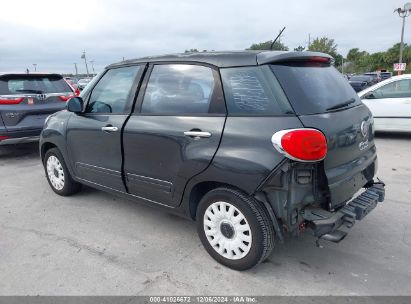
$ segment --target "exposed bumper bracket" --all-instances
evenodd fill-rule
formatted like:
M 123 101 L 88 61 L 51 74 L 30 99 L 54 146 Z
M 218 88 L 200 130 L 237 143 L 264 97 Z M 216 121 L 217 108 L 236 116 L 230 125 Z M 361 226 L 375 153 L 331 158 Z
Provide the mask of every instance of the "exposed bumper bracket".
M 305 208 L 304 217 L 308 223 L 308 227 L 312 230 L 313 234 L 320 239 L 336 242 L 342 241 L 347 233 L 339 228 L 347 229 L 351 228 L 355 223 L 356 220 L 361 220 L 375 208 L 378 202 L 382 202 L 385 197 L 385 184 L 380 181 L 377 182 L 372 182 L 366 186 L 366 190 L 343 207 L 335 212 L 331 212 L 318 208 Z

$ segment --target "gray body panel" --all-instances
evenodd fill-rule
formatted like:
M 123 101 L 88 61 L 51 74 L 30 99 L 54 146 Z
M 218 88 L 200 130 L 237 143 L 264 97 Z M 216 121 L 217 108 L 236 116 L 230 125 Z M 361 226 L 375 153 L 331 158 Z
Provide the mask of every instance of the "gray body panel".
M 308 170 L 317 171 L 324 170 L 327 180 L 323 186 L 329 188 L 331 205 L 337 205 L 346 200 L 373 178 L 376 167 L 375 148 L 372 137 L 368 138 L 368 145 L 365 150 L 358 150 L 358 144 L 362 142 L 359 134 L 361 121 L 373 119 L 365 106 L 323 114 L 300 116 L 293 115 L 281 116 L 232 116 L 228 115 L 180 116 L 169 116 L 141 115 L 139 111 L 147 77 L 144 72 L 134 85 L 135 97 L 130 99 L 129 110 L 123 115 L 98 115 L 58 113 L 42 133 L 41 145 L 54 144 L 61 149 L 74 179 L 91 186 L 157 206 L 162 206 L 188 217 L 194 217 L 190 206 L 192 193 L 198 185 L 213 183 L 233 186 L 250 195 L 259 196 L 257 192 L 270 186 L 270 179 L 279 169 L 284 170 L 286 183 L 290 182 L 296 172 L 281 167 L 284 163 L 293 165 L 293 161 L 288 160 L 274 148 L 270 137 L 279 130 L 307 127 L 319 129 L 325 134 L 328 142 L 329 153 L 324 161 L 318 163 L 325 166 L 307 165 Z M 197 63 L 219 67 L 254 65 L 291 60 L 300 60 L 315 56 L 330 57 L 321 53 L 305 52 L 240 52 L 234 53 L 182 54 L 125 61 L 108 67 L 113 68 L 150 62 L 157 63 Z M 318 182 L 313 180 L 312 184 L 281 189 L 285 202 L 292 199 L 292 209 L 303 204 L 314 204 L 316 198 L 325 196 L 312 194 Z M 196 139 L 185 136 L 183 132 L 192 130 L 211 132 L 211 137 Z M 101 127 L 109 125 L 118 127 L 119 131 L 115 133 L 102 132 Z M 294 209 L 285 211 L 283 219 L 288 219 Z M 66 133 L 62 126 L 54 124 L 60 122 L 69 126 Z
M 186 183 L 189 179 L 205 170 L 210 163 L 219 145 L 225 121 L 225 116 L 202 116 L 146 116 L 132 115 L 125 126 L 123 138 L 124 144 L 124 170 L 128 191 L 132 194 L 150 199 L 166 205 L 179 206 Z M 211 133 L 211 137 L 197 139 L 183 135 L 184 133 L 193 129 Z

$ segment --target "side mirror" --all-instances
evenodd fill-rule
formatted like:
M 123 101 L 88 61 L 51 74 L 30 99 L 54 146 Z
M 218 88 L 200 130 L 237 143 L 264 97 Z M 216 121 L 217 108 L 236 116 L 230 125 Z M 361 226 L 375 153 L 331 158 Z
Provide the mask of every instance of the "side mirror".
M 84 100 L 80 97 L 72 97 L 74 98 L 70 98 L 68 102 L 66 107 L 69 112 L 78 113 L 82 113 L 83 111 Z
M 374 99 L 376 98 L 373 91 L 371 91 L 367 93 L 361 98 L 364 99 Z

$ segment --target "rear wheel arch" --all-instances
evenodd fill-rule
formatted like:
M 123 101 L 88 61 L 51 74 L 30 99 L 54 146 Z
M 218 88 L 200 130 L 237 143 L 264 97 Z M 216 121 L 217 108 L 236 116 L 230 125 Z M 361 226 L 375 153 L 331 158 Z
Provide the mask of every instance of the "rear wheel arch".
M 221 186 L 225 186 L 225 184 L 213 181 L 204 181 L 196 184 L 191 188 L 188 200 L 189 200 L 189 213 L 190 217 L 194 220 L 196 219 L 196 214 L 198 205 L 204 195 L 208 192 L 212 190 Z
M 191 188 L 188 200 L 189 212 L 190 217 L 194 220 L 196 219 L 197 208 L 202 198 L 209 192 L 215 189 L 223 187 L 233 189 L 238 191 L 246 195 L 250 194 L 234 185 L 226 183 L 214 181 L 203 181 L 196 184 Z

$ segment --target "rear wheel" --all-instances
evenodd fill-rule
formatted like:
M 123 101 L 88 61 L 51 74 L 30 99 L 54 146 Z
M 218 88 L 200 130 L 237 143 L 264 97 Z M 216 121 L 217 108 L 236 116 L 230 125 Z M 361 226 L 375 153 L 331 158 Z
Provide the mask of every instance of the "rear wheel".
M 218 188 L 211 191 L 205 195 L 198 206 L 197 215 L 197 228 L 199 236 L 208 253 L 216 260 L 227 267 L 237 270 L 246 270 L 256 265 L 268 257 L 272 250 L 274 245 L 274 229 L 266 210 L 253 198 L 247 196 L 237 190 L 230 188 Z
M 46 152 L 44 159 L 44 166 L 47 179 L 49 184 L 54 192 L 60 195 L 64 196 L 68 196 L 77 192 L 81 190 L 81 185 L 73 180 L 67 168 L 63 158 L 60 152 L 57 148 L 52 148 Z

